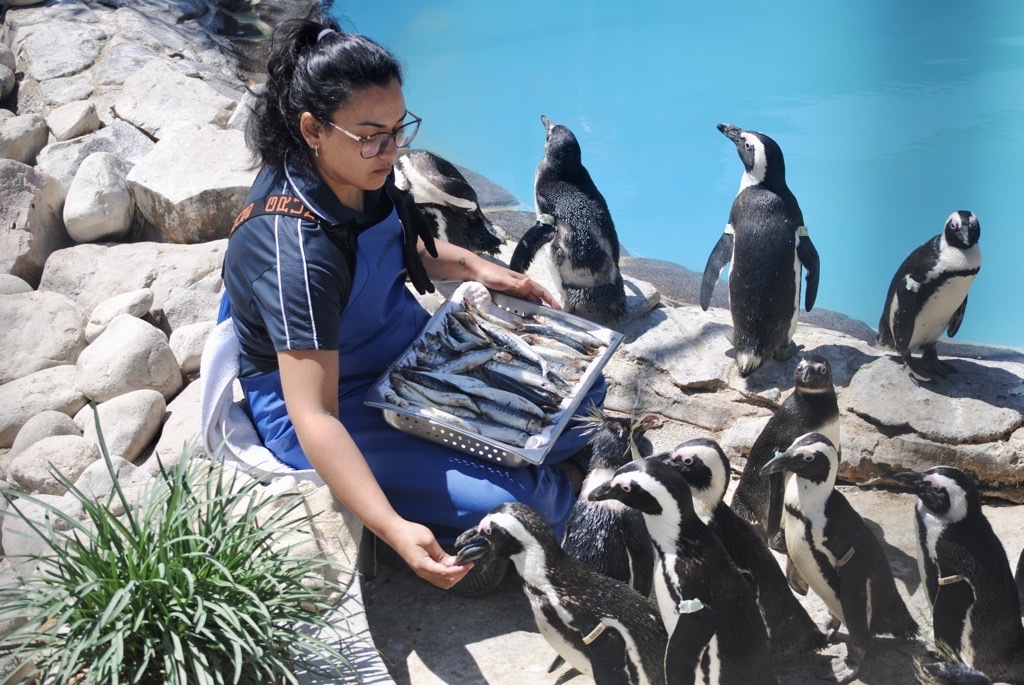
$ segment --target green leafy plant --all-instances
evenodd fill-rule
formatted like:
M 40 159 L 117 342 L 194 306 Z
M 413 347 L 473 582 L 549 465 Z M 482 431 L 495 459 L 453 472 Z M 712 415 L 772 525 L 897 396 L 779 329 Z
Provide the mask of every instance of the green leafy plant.
M 333 676 L 353 669 L 339 647 L 315 636 L 317 630 L 328 629 L 326 594 L 343 591 L 338 582 L 320 575 L 327 562 L 320 558 L 297 555 L 287 542 L 310 524 L 300 493 L 261 496 L 259 483 L 205 459 L 193 458 L 188 446 L 178 464 L 163 468 L 133 507 L 119 484 L 94 411 L 101 452 L 114 484 L 106 501 L 95 501 L 58 472 L 54 474 L 84 508 L 84 522 L 37 498 L 6 491 L 10 516 L 17 515 L 47 544 L 48 554 L 31 557 L 39 570 L 0 590 L 0 615 L 25 621 L 0 641 L 0 672 L 12 672 L 6 682 L 16 679 L 19 662 L 35 662 L 36 676 L 53 683 L 225 683 L 296 683 L 296 670 L 325 675 L 322 664 L 328 664 Z M 21 512 L 20 500 L 41 505 L 49 522 L 62 521 L 70 534 L 61 534 Z

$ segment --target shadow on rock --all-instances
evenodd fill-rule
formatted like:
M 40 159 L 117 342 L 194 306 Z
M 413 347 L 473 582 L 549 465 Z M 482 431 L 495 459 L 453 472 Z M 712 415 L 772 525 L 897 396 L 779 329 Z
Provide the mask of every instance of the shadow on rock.
M 881 525 L 864 516 L 865 524 L 880 543 L 895 577 L 905 585 L 908 596 L 915 594 L 921 584 L 920 572 L 916 558 L 886 540 L 885 532 Z M 907 513 L 908 518 L 914 516 L 911 508 Z
M 811 353 L 818 354 L 826 358 L 831 366 L 834 385 L 838 387 L 848 387 L 853 375 L 864 366 L 877 358 L 851 346 L 839 344 L 828 344 L 809 349 L 805 349 L 801 354 Z

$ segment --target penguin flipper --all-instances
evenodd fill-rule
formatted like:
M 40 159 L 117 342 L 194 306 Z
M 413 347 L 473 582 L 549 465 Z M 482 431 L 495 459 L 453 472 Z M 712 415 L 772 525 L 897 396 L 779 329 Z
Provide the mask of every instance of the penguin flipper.
M 716 244 L 707 262 L 703 275 L 700 297 L 700 303 L 702 310 L 706 311 L 709 307 L 714 290 L 724 268 L 732 259 L 734 240 L 734 234 L 727 229 Z
M 689 600 L 700 604 L 700 608 L 695 611 L 679 613 L 677 623 L 667 643 L 665 658 L 666 685 L 694 685 L 697 671 L 701 658 L 715 632 L 715 621 L 711 610 L 697 600 Z
M 538 221 L 521 238 L 515 249 L 510 262 L 510 270 L 525 274 L 540 248 L 554 237 L 556 230 L 556 226 Z
M 592 675 L 595 685 L 629 685 L 630 681 L 626 666 L 628 661 L 627 647 L 624 639 L 619 631 L 603 622 L 598 622 L 595 629 L 590 635 L 598 634 L 591 639 L 584 637 L 585 651 L 591 663 Z
M 1024 616 L 1024 551 L 1024 549 L 1019 557 L 1015 573 L 1015 579 L 1021 604 L 1021 615 Z
M 808 235 L 799 239 L 797 250 L 798 257 L 806 272 L 805 311 L 811 311 L 815 302 L 818 288 L 820 263 L 818 254 Z
M 953 337 L 958 331 L 963 320 L 965 314 L 967 303 L 967 298 L 966 294 L 964 300 L 954 313 L 949 322 L 946 332 L 949 337 Z
M 767 539 L 770 541 L 780 532 L 783 510 L 784 506 L 783 502 L 784 498 L 785 478 L 784 474 L 780 473 L 774 473 L 769 475 L 769 493 L 768 512 L 766 524 Z
M 908 276 L 905 283 L 897 288 L 895 296 L 897 300 L 897 307 L 894 319 L 892 332 L 896 350 L 902 354 L 909 352 L 909 348 L 913 333 L 918 305 L 918 294 L 919 284 Z

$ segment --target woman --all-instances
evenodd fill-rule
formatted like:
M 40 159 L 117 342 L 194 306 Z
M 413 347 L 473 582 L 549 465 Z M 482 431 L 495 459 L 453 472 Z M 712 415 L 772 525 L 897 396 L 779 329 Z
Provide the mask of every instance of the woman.
M 314 468 L 333 492 L 375 534 L 394 549 L 416 574 L 441 588 L 450 588 L 468 572 L 471 565 L 457 565 L 437 541 L 450 542 L 500 502 L 518 499 L 534 507 L 559 531 L 570 511 L 582 474 L 574 467 L 545 466 L 511 469 L 468 457 L 395 430 L 386 424 L 379 410 L 362 405 L 369 387 L 413 340 L 429 317 L 405 286 L 407 272 L 420 289 L 433 289 L 428 280 L 476 280 L 496 291 L 558 307 L 549 292 L 529 279 L 449 243 L 418 240 L 407 224 L 417 220 L 406 199 L 395 190 L 391 173 L 398 148 L 410 144 L 421 122 L 405 108 L 400 66 L 382 47 L 362 36 L 342 33 L 332 19 L 320 13 L 284 23 L 274 32 L 266 82 L 247 129 L 247 142 L 263 166 L 249 194 L 244 219 L 231 234 L 225 258 L 226 299 L 242 349 L 240 379 L 262 441 L 279 459 L 297 468 Z M 552 450 L 549 463 L 563 461 L 586 444 L 577 429 L 567 432 Z M 596 402 L 603 398 L 604 383 L 591 393 Z

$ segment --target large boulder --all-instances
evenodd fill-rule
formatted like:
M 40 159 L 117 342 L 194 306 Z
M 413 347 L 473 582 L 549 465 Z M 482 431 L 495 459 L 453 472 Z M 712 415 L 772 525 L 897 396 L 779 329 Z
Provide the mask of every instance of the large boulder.
M 200 362 L 205 342 L 214 326 L 214 319 L 178 327 L 172 333 L 169 339 L 169 344 L 181 367 L 182 374 L 187 375 L 198 373 L 200 366 Z
M 37 84 L 36 90 L 44 105 L 59 106 L 87 99 L 95 93 L 95 88 L 86 76 L 77 75 L 68 77 L 52 79 Z
M 165 398 L 155 390 L 144 389 L 122 394 L 97 406 L 102 435 L 109 454 L 116 454 L 129 461 L 134 461 L 157 435 L 166 410 Z M 76 415 L 75 422 L 83 432 L 83 437 L 99 449 L 98 435 L 93 414 L 90 407 L 85 407 Z
M 122 91 L 114 106 L 117 116 L 133 124 L 158 140 L 162 140 L 173 130 L 184 125 L 213 125 L 223 129 L 238 102 L 222 96 L 200 79 L 185 76 L 163 60 L 152 60 L 124 81 Z
M 15 116 L 0 121 L 0 158 L 14 160 L 29 165 L 34 165 L 37 156 L 47 143 L 48 133 L 46 122 L 41 116 L 33 114 L 27 114 L 22 116 Z
M 63 495 L 68 489 L 58 481 L 53 472 L 57 471 L 73 483 L 87 467 L 102 456 L 96 443 L 84 437 L 72 435 L 61 435 L 44 438 L 31 445 L 12 460 L 8 472 L 8 477 L 18 489 L 24 492 L 36 494 Z
M 187 447 L 193 457 L 206 457 L 207 453 L 200 436 L 201 427 L 200 410 L 201 383 L 197 381 L 191 383 L 168 404 L 164 421 L 153 457 L 146 460 L 145 464 L 138 464 L 153 473 L 157 473 L 161 465 L 166 468 L 178 462 Z
M 93 133 L 63 142 L 57 142 L 47 145 L 39 154 L 37 164 L 39 170 L 58 179 L 65 189 L 69 187 L 81 164 L 92 154 L 98 152 L 107 152 L 133 165 L 155 147 L 153 141 L 135 127 L 123 121 L 116 121 Z
M 86 101 L 76 101 L 60 106 L 51 111 L 46 117 L 46 124 L 53 136 L 54 140 L 60 142 L 91 133 L 99 129 L 100 125 L 100 120 L 94 103 Z
M 80 354 L 77 365 L 76 386 L 89 398 L 102 403 L 129 392 L 145 389 L 156 390 L 166 398 L 172 397 L 181 389 L 183 382 L 179 366 L 163 332 L 146 322 L 126 314 L 121 314 L 111 321 L 103 333 Z
M 142 317 L 149 312 L 154 300 L 154 292 L 148 288 L 140 289 L 116 295 L 100 303 L 91 313 L 85 329 L 85 338 L 89 344 L 101 335 L 111 321 L 122 313 L 138 318 Z
M 13 90 L 16 83 L 16 77 L 14 71 L 0 63 L 0 100 L 7 98 Z
M 232 220 L 240 210 L 257 172 L 251 165 L 251 159 L 241 131 L 225 130 L 212 126 L 187 126 L 178 129 L 157 144 L 153 151 L 137 163 L 127 177 L 140 212 L 159 234 L 150 238 L 163 242 L 182 243 L 196 243 L 227 237 Z M 189 172 L 201 169 L 202 173 Z
M 130 166 L 127 162 L 108 153 L 97 151 L 83 161 L 69 187 L 63 213 L 64 222 L 69 236 L 77 243 L 116 239 L 126 234 L 132 223 L 134 204 L 126 179 Z
M 7 322 L 0 330 L 0 384 L 7 383 L 40 370 L 61 365 L 74 364 L 86 344 L 84 335 L 85 317 L 69 298 L 58 293 L 35 291 L 26 294 L 0 296 L 0 320 Z
M 70 416 L 61 412 L 48 410 L 40 413 L 31 418 L 20 430 L 12 445 L 8 456 L 12 458 L 36 442 L 48 437 L 64 435 L 82 436 L 82 431 Z
M 69 76 L 80 73 L 91 66 L 101 51 L 109 35 L 100 27 L 76 21 L 50 21 L 33 25 L 19 30 L 14 46 L 25 68 L 26 76 L 37 81 Z
M 33 292 L 33 287 L 19 277 L 8 274 L 0 274 L 0 295 L 6 295 L 19 294 Z
M 0 448 L 10 447 L 21 428 L 35 415 L 48 410 L 59 411 L 74 416 L 87 402 L 86 396 L 75 386 L 76 367 L 72 365 L 63 365 L 42 370 L 0 386 Z
M 102 302 L 117 294 L 148 288 L 154 293 L 153 308 L 165 308 L 168 303 L 200 286 L 205 291 L 214 286 L 206 284 L 211 281 L 219 282 L 227 240 L 222 240 L 194 245 L 175 245 L 155 243 L 141 243 L 110 245 L 83 244 L 54 253 L 47 262 L 39 289 L 59 292 L 71 298 L 83 312 L 91 312 Z
M 63 186 L 55 179 L 17 161 L 0 159 L 0 227 L 0 272 L 20 277 L 35 288 L 39 284 L 44 265 L 51 253 L 71 244 L 62 220 L 62 210 L 65 194 Z

